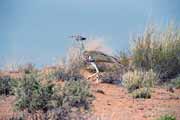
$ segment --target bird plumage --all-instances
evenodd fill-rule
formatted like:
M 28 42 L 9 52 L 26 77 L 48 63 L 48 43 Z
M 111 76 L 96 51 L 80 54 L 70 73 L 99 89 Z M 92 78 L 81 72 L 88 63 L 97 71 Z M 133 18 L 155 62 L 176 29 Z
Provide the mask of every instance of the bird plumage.
M 114 63 L 119 63 L 119 62 L 115 57 L 111 56 L 99 51 L 94 51 L 96 50 L 92 51 L 84 51 L 83 54 L 84 57 L 87 58 L 90 56 L 92 57 L 92 59 L 96 60 L 94 61 L 98 63 L 99 62 Z

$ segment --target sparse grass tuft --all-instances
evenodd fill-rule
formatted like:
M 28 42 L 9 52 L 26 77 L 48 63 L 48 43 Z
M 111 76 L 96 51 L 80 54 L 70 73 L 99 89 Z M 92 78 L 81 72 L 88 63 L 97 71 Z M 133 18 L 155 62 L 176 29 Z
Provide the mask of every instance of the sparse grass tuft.
M 137 89 L 145 87 L 153 87 L 154 84 L 157 79 L 157 77 L 156 72 L 155 74 L 152 70 L 148 71 L 149 72 L 134 70 L 136 71 L 130 71 L 124 74 L 123 77 L 123 85 L 127 88 L 129 92 L 132 92 Z
M 178 76 L 174 79 L 172 80 L 172 84 L 175 88 L 180 89 L 180 75 Z
M 80 80 L 74 81 L 76 80 L 70 80 L 72 81 L 67 81 L 65 84 L 64 89 L 63 87 L 63 92 L 64 102 L 67 102 L 71 105 L 69 106 L 76 107 L 85 107 L 83 108 L 88 109 L 93 96 L 92 95 L 90 92 L 90 87 L 88 83 L 86 83 L 88 82 L 84 80 Z
M 149 88 L 142 88 L 138 89 L 132 92 L 133 99 L 134 98 L 143 98 L 147 99 L 151 98 L 151 92 Z
M 0 95 L 8 95 L 13 94 L 13 81 L 11 77 L 9 76 L 0 76 Z

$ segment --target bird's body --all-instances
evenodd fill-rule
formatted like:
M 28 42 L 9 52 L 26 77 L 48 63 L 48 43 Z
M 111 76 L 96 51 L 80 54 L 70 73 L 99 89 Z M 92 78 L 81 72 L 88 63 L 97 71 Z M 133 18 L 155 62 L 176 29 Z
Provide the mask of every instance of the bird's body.
M 96 64 L 99 63 L 103 63 L 101 62 L 108 63 L 118 63 L 120 65 L 117 59 L 111 56 L 99 51 L 94 50 L 92 51 L 86 51 L 84 47 L 83 41 L 87 39 L 88 38 L 83 37 L 79 35 L 75 35 L 77 36 L 72 36 L 73 39 L 74 37 L 76 41 L 80 43 L 79 44 L 83 47 L 81 47 L 82 59 L 83 57 L 85 61 L 89 63 L 95 68 L 96 71 L 97 72 L 88 77 L 89 78 L 94 77 L 92 76 L 96 76 L 97 78 L 97 83 L 99 83 L 99 70 Z
M 91 59 L 95 59 L 93 60 L 97 63 L 103 62 L 108 63 L 116 63 L 119 61 L 117 59 L 111 56 L 99 51 L 94 51 L 96 50 L 92 51 L 85 51 L 83 52 L 83 56 L 84 58 L 88 58 L 90 56 L 93 58 Z

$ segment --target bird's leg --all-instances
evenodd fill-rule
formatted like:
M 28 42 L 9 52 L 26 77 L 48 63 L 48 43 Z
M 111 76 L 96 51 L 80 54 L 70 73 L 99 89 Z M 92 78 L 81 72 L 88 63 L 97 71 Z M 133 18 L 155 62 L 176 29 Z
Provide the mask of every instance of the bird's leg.
M 96 75 L 97 75 L 96 82 L 99 83 L 99 70 L 96 64 L 94 63 L 96 62 L 91 62 L 91 64 L 95 69 L 96 71 L 97 72 L 88 77 L 88 79 Z

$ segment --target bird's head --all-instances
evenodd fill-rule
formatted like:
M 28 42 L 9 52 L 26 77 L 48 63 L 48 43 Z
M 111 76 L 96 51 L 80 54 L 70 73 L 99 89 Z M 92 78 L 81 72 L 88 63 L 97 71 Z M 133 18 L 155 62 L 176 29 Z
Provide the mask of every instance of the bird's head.
M 80 35 L 73 35 L 69 37 L 72 38 L 76 40 L 77 41 L 83 41 L 87 39 L 87 38 Z

